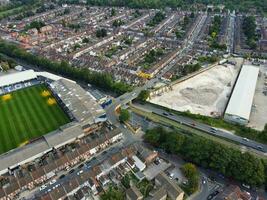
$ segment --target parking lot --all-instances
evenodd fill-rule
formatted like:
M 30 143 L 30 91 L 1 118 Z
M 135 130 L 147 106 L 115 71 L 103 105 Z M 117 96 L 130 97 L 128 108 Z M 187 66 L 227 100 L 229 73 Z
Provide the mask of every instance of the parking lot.
M 187 182 L 187 180 L 182 173 L 182 172 L 179 168 L 174 166 L 175 167 L 172 167 L 166 170 L 167 175 L 171 178 L 169 179 L 172 179 L 176 181 L 180 184 L 184 184 L 182 183 L 186 184 Z
M 260 66 L 260 75 L 257 83 L 254 97 L 253 102 L 253 104 L 251 112 L 250 121 L 248 125 L 248 126 L 261 131 L 262 130 L 263 130 L 266 123 L 267 123 L 267 119 L 266 115 L 267 111 L 267 103 L 266 105 L 267 99 L 267 64 Z M 264 93 L 265 91 L 265 95 Z
M 160 159 L 159 163 L 155 164 L 156 163 L 153 163 L 147 167 L 147 168 L 144 172 L 144 174 L 148 180 L 151 180 L 155 178 L 160 172 L 164 171 L 170 167 L 171 165 L 171 164 L 164 161 L 165 160 Z

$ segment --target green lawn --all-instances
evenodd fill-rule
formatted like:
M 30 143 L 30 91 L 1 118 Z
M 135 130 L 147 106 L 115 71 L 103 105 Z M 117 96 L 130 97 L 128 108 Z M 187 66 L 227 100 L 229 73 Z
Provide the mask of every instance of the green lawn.
M 49 89 L 44 85 L 38 85 L 16 91 L 6 95 L 0 96 L 0 154 L 8 151 L 24 144 L 31 139 L 39 137 L 51 131 L 52 131 L 67 123 L 71 121 L 56 102 Z

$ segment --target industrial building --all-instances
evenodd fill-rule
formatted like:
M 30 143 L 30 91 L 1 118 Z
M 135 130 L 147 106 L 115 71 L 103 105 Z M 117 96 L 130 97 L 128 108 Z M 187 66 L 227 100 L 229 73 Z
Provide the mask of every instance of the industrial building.
M 253 99 L 257 82 L 259 72 L 259 68 L 255 66 L 251 65 L 243 65 L 236 83 L 226 109 L 224 117 L 225 120 L 230 122 L 237 123 L 242 125 L 246 125 L 249 121 L 251 110 L 253 103 Z

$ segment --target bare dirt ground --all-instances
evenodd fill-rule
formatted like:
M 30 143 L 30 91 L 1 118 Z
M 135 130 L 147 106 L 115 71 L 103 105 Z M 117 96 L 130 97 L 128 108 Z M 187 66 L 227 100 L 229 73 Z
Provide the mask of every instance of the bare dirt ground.
M 232 65 L 228 64 L 222 65 L 218 65 L 209 70 L 202 73 L 185 81 L 174 86 L 172 90 L 159 95 L 154 97 L 150 101 L 153 103 L 161 105 L 175 110 L 182 111 L 189 111 L 195 114 L 200 114 L 208 116 L 219 116 L 223 114 L 225 108 L 238 73 L 243 60 L 241 59 L 235 59 L 237 65 Z

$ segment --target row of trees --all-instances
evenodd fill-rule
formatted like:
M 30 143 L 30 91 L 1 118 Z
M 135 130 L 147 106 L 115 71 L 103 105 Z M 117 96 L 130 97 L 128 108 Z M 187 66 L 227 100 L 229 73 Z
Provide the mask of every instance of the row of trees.
M 41 6 L 41 1 L 43 0 L 11 0 L 8 5 L 0 7 L 0 19 L 6 18 L 15 15 L 17 15 L 17 17 L 15 18 L 22 19 L 22 17 L 25 17 L 34 15 L 34 13 L 32 10 Z
M 225 48 L 227 48 L 225 44 L 219 44 L 218 41 L 218 37 L 220 32 L 222 21 L 222 20 L 221 16 L 215 16 L 212 22 L 212 24 L 209 29 L 209 33 L 210 37 L 209 46 L 214 49 L 225 50 L 227 49 Z
M 166 152 L 180 155 L 187 160 L 200 166 L 214 170 L 228 177 L 244 183 L 248 184 L 252 186 L 260 186 L 266 183 L 267 171 L 267 165 L 266 160 L 259 159 L 248 153 L 242 153 L 239 151 L 228 147 L 210 140 L 208 140 L 199 136 L 191 135 L 183 135 L 176 131 L 167 131 L 161 127 L 158 127 L 147 131 L 144 137 L 145 141 L 149 143 L 158 148 L 163 148 Z
M 252 49 L 256 49 L 257 46 L 256 41 L 257 40 L 256 33 L 256 25 L 255 18 L 252 16 L 248 16 L 243 19 L 243 23 L 242 25 L 243 31 L 246 37 L 246 42 L 248 46 Z
M 71 65 L 65 61 L 58 62 L 54 62 L 48 59 L 29 53 L 13 44 L 8 43 L 2 40 L 0 42 L 0 53 L 4 54 L 13 58 L 18 59 L 35 66 L 42 70 L 45 70 L 68 77 L 72 79 L 92 84 L 102 89 L 112 91 L 118 94 L 122 94 L 132 90 L 132 87 L 122 82 L 115 82 L 110 74 L 93 72 L 86 68 L 77 68 Z
M 182 76 L 184 76 L 193 72 L 198 71 L 201 67 L 202 66 L 198 63 L 194 64 L 188 64 L 183 66 L 180 70 Z
M 265 1 L 261 0 L 226 0 L 218 1 L 212 0 L 214 1 L 200 0 L 163 0 L 165 1 L 159 0 L 123 0 L 125 1 L 119 0 L 87 0 L 88 5 L 107 6 L 119 6 L 135 8 L 159 8 L 170 7 L 175 8 L 179 7 L 186 8 L 192 8 L 192 6 L 198 4 L 202 4 L 206 5 L 209 4 L 213 4 L 217 5 L 220 4 L 224 4 L 226 7 L 226 9 L 237 10 L 239 10 L 243 12 L 247 12 L 250 9 L 257 9 L 258 12 L 262 13 L 266 13 L 267 9 Z
M 198 62 L 205 63 L 214 63 L 218 61 L 219 61 L 219 57 L 215 56 L 201 56 L 199 57 L 198 58 Z

